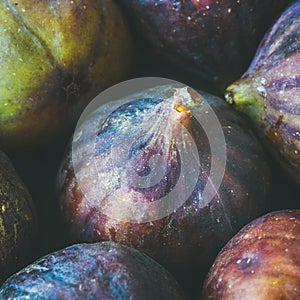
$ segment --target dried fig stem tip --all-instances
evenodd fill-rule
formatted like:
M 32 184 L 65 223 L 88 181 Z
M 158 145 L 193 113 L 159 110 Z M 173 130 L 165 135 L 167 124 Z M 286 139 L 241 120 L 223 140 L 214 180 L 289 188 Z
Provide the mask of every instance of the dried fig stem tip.
M 230 104 L 231 105 L 235 105 L 234 98 L 234 94 L 232 90 L 226 90 L 225 97 L 226 102 Z
M 188 112 L 189 110 L 184 106 L 180 104 L 175 104 L 174 107 L 174 109 L 180 113 Z
M 183 124 L 185 122 L 190 119 L 191 115 L 192 115 L 191 111 L 187 108 L 188 103 L 191 102 L 191 97 L 187 89 L 188 88 L 179 88 L 175 90 L 173 97 L 173 110 L 175 113 L 174 117 L 176 121 L 178 121 Z

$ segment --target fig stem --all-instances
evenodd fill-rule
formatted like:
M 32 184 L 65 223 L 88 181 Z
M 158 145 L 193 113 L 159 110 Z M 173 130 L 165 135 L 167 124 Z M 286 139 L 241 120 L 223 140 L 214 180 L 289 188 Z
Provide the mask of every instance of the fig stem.
M 265 110 L 265 106 L 264 104 L 266 99 L 267 93 L 264 84 L 264 79 L 262 78 L 255 80 L 251 78 L 244 78 L 238 81 L 237 81 L 229 86 L 226 90 L 225 94 L 225 98 L 226 102 L 234 106 L 238 110 L 249 115 L 255 116 L 255 118 L 260 117 Z
M 181 123 L 184 124 L 189 120 L 191 115 L 191 111 L 187 108 L 187 106 L 190 101 L 191 96 L 190 95 L 187 90 L 187 88 L 179 88 L 177 89 L 176 89 L 173 95 L 173 108 L 176 112 L 176 116 L 175 119 Z
M 175 104 L 174 107 L 175 110 L 181 113 L 182 112 L 188 112 L 189 110 L 184 106 L 180 104 Z

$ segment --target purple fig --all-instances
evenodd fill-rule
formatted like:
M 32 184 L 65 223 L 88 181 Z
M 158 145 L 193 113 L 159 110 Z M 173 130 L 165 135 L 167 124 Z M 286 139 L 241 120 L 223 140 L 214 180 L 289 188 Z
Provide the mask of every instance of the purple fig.
M 77 244 L 47 255 L 36 261 L 8 279 L 0 289 L 0 299 L 60 299 L 71 300 L 88 299 L 111 300 L 127 299 L 138 300 L 142 299 L 147 300 L 159 299 L 164 300 L 182 300 L 186 299 L 182 291 L 177 283 L 171 275 L 162 267 L 152 259 L 136 250 L 122 245 L 109 242 L 89 244 Z
M 227 244 L 217 257 L 207 277 L 203 290 L 203 300 L 237 300 L 244 299 L 267 300 L 281 300 L 300 299 L 300 260 L 299 256 L 300 242 L 300 210 L 283 210 L 270 213 L 255 220 L 246 226 L 233 238 Z
M 8 158 L 4 153 L 0 151 L 0 283 L 10 275 L 24 265 L 30 257 L 30 252 L 34 249 L 33 245 L 36 239 L 37 227 L 36 216 L 31 197 L 27 189 L 22 182 Z
M 227 85 L 241 76 L 248 66 L 263 35 L 268 28 L 279 11 L 286 5 L 286 1 L 278 0 L 224 0 L 220 1 L 212 0 L 138 0 L 118 0 L 128 14 L 128 20 L 132 22 L 133 28 L 138 28 L 142 36 L 151 44 L 154 49 L 176 64 L 195 72 L 196 76 L 216 84 L 222 91 Z
M 79 127 L 73 139 L 73 150 L 69 149 L 59 174 L 60 205 L 70 233 L 74 241 L 94 241 L 109 240 L 122 243 L 144 251 L 175 273 L 181 279 L 194 272 L 199 276 L 203 275 L 219 250 L 242 226 L 266 210 L 269 184 L 269 169 L 261 146 L 245 121 L 221 99 L 208 94 L 199 94 L 190 88 L 183 85 L 176 87 L 172 84 L 158 86 L 122 100 L 108 103 L 97 108 Z
M 297 1 L 285 11 L 265 36 L 260 45 L 253 61 L 246 73 L 243 75 L 241 79 L 235 82 L 227 88 L 226 97 L 227 101 L 231 104 L 238 110 L 248 115 L 252 120 L 258 132 L 269 149 L 279 163 L 298 184 L 300 183 L 300 88 L 300 1 Z

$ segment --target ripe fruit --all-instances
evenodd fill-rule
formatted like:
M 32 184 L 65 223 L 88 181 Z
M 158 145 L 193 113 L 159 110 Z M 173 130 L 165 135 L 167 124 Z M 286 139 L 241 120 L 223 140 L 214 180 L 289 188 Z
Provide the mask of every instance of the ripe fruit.
M 0 144 L 3 148 L 16 151 L 29 150 L 51 144 L 54 138 L 61 134 L 73 125 L 82 110 L 101 90 L 110 85 L 121 80 L 127 72 L 130 59 L 130 40 L 127 28 L 123 18 L 118 8 L 113 1 L 84 0 L 78 1 L 63 0 L 59 1 L 38 1 L 24 0 L 13 1 L 9 0 L 0 2 L 0 59 L 1 63 L 0 74 Z
M 269 170 L 263 150 L 247 124 L 222 100 L 214 96 L 206 94 L 198 94 L 188 86 L 171 84 L 154 87 L 122 100 L 108 103 L 100 106 L 90 114 L 76 131 L 73 142 L 73 148 L 68 150 L 58 177 L 61 209 L 72 237 L 75 241 L 96 241 L 109 240 L 128 245 L 143 251 L 177 274 L 177 278 L 186 279 L 195 271 L 195 278 L 203 275 L 219 250 L 243 225 L 266 210 L 269 184 Z M 227 160 L 222 154 L 227 151 Z
M 252 58 L 262 36 L 272 23 L 274 18 L 282 7 L 286 6 L 286 1 L 278 0 L 224 0 L 220 1 L 214 0 L 146 0 L 119 0 L 128 16 L 128 20 L 132 22 L 133 29 L 138 29 L 144 39 L 148 41 L 154 49 L 175 64 L 194 72 L 196 76 L 202 80 L 213 82 L 222 92 L 228 84 L 240 77 L 246 69 Z
M 186 299 L 177 283 L 169 273 L 153 260 L 136 250 L 121 245 L 108 242 L 103 243 L 74 245 L 45 256 L 22 270 L 8 279 L 0 289 L 0 296 L 4 299 L 17 299 L 21 298 L 26 299 L 71 299 L 69 300 L 90 299 L 109 300 L 124 299 L 141 300 L 139 299 L 151 300 L 155 299 L 170 300 L 181 300 Z
M 300 260 L 299 256 L 300 242 L 300 210 L 285 210 L 270 213 L 255 220 L 241 230 L 224 248 L 216 259 L 208 275 L 203 291 L 203 300 L 209 299 L 214 300 L 220 299 L 225 300 L 251 299 L 264 300 L 287 300 L 300 298 Z
M 18 176 L 6 155 L 0 151 L 0 283 L 20 267 L 24 266 L 24 264 L 30 256 L 29 254 L 33 249 L 33 244 L 36 237 L 37 227 L 35 213 L 31 197 L 28 191 Z
M 236 109 L 246 114 L 250 117 L 262 139 L 278 162 L 287 173 L 295 180 L 297 184 L 300 184 L 300 123 L 299 119 L 300 95 L 299 89 L 300 85 L 300 46 L 299 42 L 300 28 L 300 1 L 297 1 L 287 9 L 276 22 L 263 39 L 252 63 L 247 71 L 240 80 L 235 82 L 227 88 L 226 98 Z

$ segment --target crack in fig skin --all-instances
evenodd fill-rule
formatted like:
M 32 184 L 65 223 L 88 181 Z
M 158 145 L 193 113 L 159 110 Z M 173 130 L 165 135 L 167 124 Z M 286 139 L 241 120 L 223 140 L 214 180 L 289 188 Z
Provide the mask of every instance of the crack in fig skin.
M 281 166 L 297 184 L 300 182 L 300 143 L 299 139 L 300 131 L 300 124 L 299 120 L 300 110 L 300 70 L 299 66 L 300 60 L 300 1 L 297 1 L 287 9 L 265 35 L 249 68 L 241 79 L 235 82 L 227 88 L 226 98 L 229 103 L 233 104 L 236 109 L 241 111 L 248 115 L 252 120 L 258 131 L 263 141 Z
M 204 94 L 201 101 L 195 101 L 194 105 L 201 105 L 202 101 L 207 101 L 211 105 L 220 121 L 223 129 L 227 145 L 227 163 L 223 181 L 215 196 L 207 206 L 201 207 L 201 194 L 209 177 L 210 161 L 210 147 L 202 127 L 192 115 L 186 120 L 190 134 L 196 142 L 200 158 L 199 175 L 195 189 L 182 207 L 178 209 L 168 216 L 152 222 L 142 223 L 119 222 L 103 214 L 97 203 L 88 200 L 78 185 L 74 172 L 72 159 L 71 148 L 68 149 L 60 170 L 58 180 L 58 190 L 61 209 L 73 241 L 98 241 L 109 240 L 128 245 L 143 251 L 160 262 L 175 274 L 184 284 L 188 285 L 192 274 L 197 274 L 191 281 L 204 275 L 215 255 L 232 235 L 251 219 L 265 211 L 268 205 L 266 200 L 269 189 L 269 169 L 262 149 L 250 129 L 248 124 L 243 120 L 223 101 L 214 96 Z M 85 155 L 81 155 L 80 171 L 82 176 L 86 176 L 89 187 L 95 194 L 100 195 L 109 186 L 105 183 L 105 175 L 98 186 L 94 184 L 89 162 L 83 160 Z M 92 119 L 84 124 L 83 132 L 90 132 L 97 123 L 97 119 Z M 166 126 L 157 127 L 166 138 L 170 137 Z M 127 139 L 123 136 L 116 142 L 121 152 L 122 145 Z M 164 109 L 160 115 L 155 115 L 156 122 L 161 122 L 160 117 L 165 121 Z M 125 200 L 134 194 L 126 192 L 122 196 Z M 139 201 L 149 201 L 141 192 Z M 85 135 L 80 136 L 85 142 L 84 147 L 88 147 L 89 141 L 85 141 Z M 126 128 L 128 134 L 132 133 L 135 127 Z M 112 167 L 109 174 L 116 174 L 116 167 Z M 103 164 L 102 157 L 98 156 L 97 160 L 99 164 Z M 137 106 L 131 106 L 132 111 L 138 111 Z M 125 162 L 121 161 L 116 163 L 121 166 Z M 177 172 L 177 165 L 171 172 Z M 165 187 L 161 186 L 162 190 L 157 193 L 165 191 Z M 124 128 L 119 123 L 118 128 Z M 181 131 L 176 131 L 179 136 Z M 109 180 L 110 185 L 114 180 Z M 127 187 L 122 187 L 125 192 Z M 114 193 L 114 189 L 108 193 Z
M 202 295 L 204 300 L 209 299 L 214 300 L 255 299 L 259 300 L 268 299 L 280 300 L 299 299 L 300 295 L 300 261 L 299 257 L 300 239 L 300 210 L 284 210 L 282 211 L 272 212 L 253 221 L 242 229 L 234 238 L 230 240 L 217 257 L 206 279 L 204 286 Z

